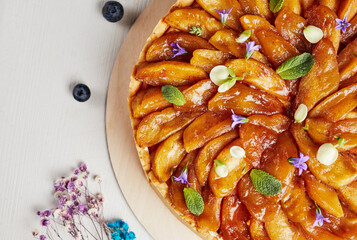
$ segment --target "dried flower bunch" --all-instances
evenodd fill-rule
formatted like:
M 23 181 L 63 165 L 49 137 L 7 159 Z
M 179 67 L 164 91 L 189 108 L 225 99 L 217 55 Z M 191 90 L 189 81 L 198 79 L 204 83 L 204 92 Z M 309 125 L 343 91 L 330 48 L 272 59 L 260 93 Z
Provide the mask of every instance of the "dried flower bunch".
M 129 230 L 128 224 L 120 220 L 113 222 L 105 222 L 103 215 L 103 205 L 104 199 L 101 192 L 95 194 L 91 193 L 88 187 L 88 181 L 90 174 L 87 168 L 87 165 L 83 163 L 75 170 L 71 176 L 64 177 L 54 182 L 55 198 L 59 201 L 55 208 L 43 211 L 38 211 L 37 214 L 41 218 L 40 223 L 44 230 L 43 234 L 39 235 L 39 231 L 35 230 L 32 233 L 34 237 L 41 240 L 50 239 L 63 239 L 63 232 L 77 240 L 92 239 L 102 240 L 106 239 L 121 240 L 131 240 L 135 239 L 135 234 Z M 100 176 L 95 176 L 94 180 L 100 186 L 102 180 Z

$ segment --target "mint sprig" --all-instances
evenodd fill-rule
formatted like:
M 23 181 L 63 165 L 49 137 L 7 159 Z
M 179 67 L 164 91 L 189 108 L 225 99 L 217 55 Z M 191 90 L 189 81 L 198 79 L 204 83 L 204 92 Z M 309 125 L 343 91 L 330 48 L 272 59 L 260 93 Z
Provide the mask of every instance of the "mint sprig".
M 197 216 L 201 215 L 204 209 L 204 202 L 202 197 L 195 189 L 191 188 L 184 188 L 184 194 L 186 205 L 192 214 L 196 215 Z
M 253 169 L 250 173 L 250 177 L 254 186 L 256 190 L 262 194 L 267 195 L 275 195 L 279 194 L 282 190 L 282 185 L 280 181 L 271 175 L 266 172 L 261 170 Z
M 163 96 L 167 101 L 176 105 L 181 106 L 185 104 L 186 102 L 186 101 L 183 94 L 175 87 L 170 85 L 166 85 L 161 87 L 161 91 Z
M 284 0 L 270 0 L 269 5 L 270 10 L 274 13 L 275 13 L 279 12 L 282 7 L 282 6 L 284 2 Z
M 309 53 L 304 53 L 302 54 L 297 56 L 289 59 L 280 65 L 276 71 L 283 79 L 287 80 L 296 79 L 301 77 L 304 76 L 310 72 L 313 66 L 315 61 L 314 56 L 313 56 Z

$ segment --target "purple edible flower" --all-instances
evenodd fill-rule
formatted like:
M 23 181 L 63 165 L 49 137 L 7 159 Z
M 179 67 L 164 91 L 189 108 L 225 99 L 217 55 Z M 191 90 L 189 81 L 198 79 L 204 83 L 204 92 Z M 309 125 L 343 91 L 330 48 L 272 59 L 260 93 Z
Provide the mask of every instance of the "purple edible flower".
M 40 240 L 45 240 L 46 238 L 46 236 L 44 235 L 40 235 L 40 239 L 39 237 Z
M 249 120 L 248 118 L 242 117 L 238 115 L 235 114 L 233 110 L 230 111 L 232 111 L 232 114 L 231 118 L 233 122 L 231 126 L 232 129 L 234 129 L 236 125 L 247 123 Z
M 259 51 L 260 48 L 261 50 L 261 46 L 259 45 L 255 45 L 255 41 L 251 41 L 247 43 L 245 43 L 246 47 L 246 51 L 244 55 L 245 55 L 245 59 L 249 59 L 253 54 L 254 51 Z
M 81 170 L 79 171 L 85 172 L 87 169 L 87 167 L 85 163 L 82 163 L 79 168 Z
M 337 29 L 341 29 L 342 33 L 345 33 L 346 32 L 346 28 L 350 26 L 351 24 L 347 22 L 347 17 L 345 16 L 342 20 L 338 18 L 336 18 L 336 21 L 338 25 L 334 28 Z
M 174 180 L 182 183 L 183 184 L 190 184 L 188 185 L 192 184 L 188 182 L 187 177 L 187 167 L 185 167 L 182 172 L 180 176 L 178 177 L 173 176 L 173 178 Z
M 232 8 L 231 8 L 227 10 L 225 9 L 221 10 L 221 11 L 217 9 L 215 9 L 220 15 L 222 25 L 224 26 L 226 23 L 229 15 L 232 10 Z
M 50 220 L 49 219 L 43 218 L 42 220 L 41 218 L 40 224 L 41 222 L 41 226 L 48 227 L 50 224 Z
M 321 227 L 322 226 L 324 221 L 329 223 L 330 221 L 329 219 L 324 217 L 321 212 L 321 210 L 316 204 L 316 212 L 315 210 L 316 215 L 316 219 L 313 225 L 313 227 L 317 226 L 317 225 Z
M 306 161 L 310 160 L 309 159 L 309 156 L 304 156 L 303 153 L 300 152 L 300 157 L 296 158 L 292 158 L 292 157 L 288 159 L 288 162 L 294 166 L 299 169 L 299 175 L 301 175 L 303 171 L 303 170 L 307 170 L 307 166 Z
M 183 55 L 188 53 L 186 49 L 185 49 L 180 46 L 179 45 L 177 40 L 176 42 L 174 42 L 170 44 L 171 46 L 172 48 L 173 46 L 173 50 L 172 50 L 174 54 L 172 57 L 173 58 L 177 57 L 175 56 Z

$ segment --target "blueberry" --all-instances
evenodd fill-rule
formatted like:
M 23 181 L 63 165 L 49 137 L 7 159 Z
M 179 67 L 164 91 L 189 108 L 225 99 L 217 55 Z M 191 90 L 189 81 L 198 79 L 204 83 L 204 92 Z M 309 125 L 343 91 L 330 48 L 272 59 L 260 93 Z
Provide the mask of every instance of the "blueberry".
M 102 15 L 103 13 L 104 18 L 110 22 L 116 22 L 122 19 L 124 12 L 123 6 L 118 2 L 114 1 L 109 1 L 107 2 L 106 2 L 102 10 Z
M 73 96 L 76 100 L 80 102 L 84 102 L 88 100 L 90 98 L 91 94 L 90 90 L 88 86 L 83 84 L 78 84 L 74 87 L 73 92 Z

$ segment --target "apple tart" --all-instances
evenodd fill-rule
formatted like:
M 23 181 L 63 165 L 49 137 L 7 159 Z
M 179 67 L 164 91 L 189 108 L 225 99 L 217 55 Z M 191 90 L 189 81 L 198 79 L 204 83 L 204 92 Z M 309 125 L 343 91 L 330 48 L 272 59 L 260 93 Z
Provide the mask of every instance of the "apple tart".
M 205 239 L 270 239 L 274 240 L 305 239 L 328 240 L 357 239 L 357 14 L 357 1 L 347 0 L 260 0 L 179 0 L 158 24 L 144 46 L 130 81 L 129 105 L 135 141 L 142 166 L 148 180 L 163 199 L 169 203 L 182 220 L 187 223 Z

